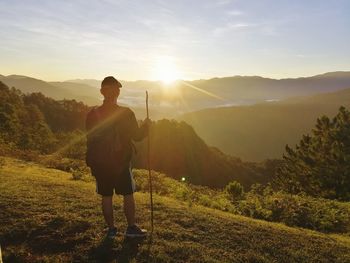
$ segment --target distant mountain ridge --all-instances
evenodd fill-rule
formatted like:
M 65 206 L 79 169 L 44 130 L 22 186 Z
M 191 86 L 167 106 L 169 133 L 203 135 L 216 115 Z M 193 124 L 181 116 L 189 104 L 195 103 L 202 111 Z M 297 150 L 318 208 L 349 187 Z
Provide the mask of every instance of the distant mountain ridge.
M 69 82 L 65 81 L 66 82 L 48 82 L 52 85 L 68 91 L 75 97 L 73 98 L 83 101 L 85 104 L 90 105 L 97 105 L 101 103 L 102 97 L 99 90 L 88 85 L 80 83 Z
M 0 76 L 0 80 L 8 86 L 10 87 L 14 87 L 21 90 L 22 92 L 27 93 L 40 92 L 47 96 L 51 97 L 55 99 L 62 99 L 71 97 L 74 95 L 70 91 L 62 89 L 62 88 L 54 86 L 49 83 L 42 80 L 20 75 L 10 75 L 8 76 Z
M 348 77 L 350 72 L 348 71 L 336 71 L 332 72 L 328 72 L 321 74 L 316 75 L 313 77 Z
M 350 71 L 338 71 L 336 72 L 330 72 L 309 77 L 278 79 L 274 79 L 257 76 L 238 76 L 195 80 L 186 82 L 181 80 L 172 83 L 169 88 L 163 83 L 159 81 L 149 81 L 145 80 L 133 81 L 121 81 L 123 85 L 121 95 L 119 100 L 121 104 L 128 105 L 137 110 L 140 118 L 145 117 L 145 91 L 148 90 L 150 97 L 150 106 L 153 119 L 172 118 L 182 114 L 207 108 L 213 108 L 225 106 L 250 105 L 267 101 L 276 101 L 298 96 L 304 96 L 335 91 L 350 87 Z M 48 82 L 24 76 L 11 75 L 9 76 L 0 76 L 0 80 L 9 86 L 14 86 L 24 92 L 41 92 L 45 95 L 57 99 L 75 99 L 83 102 L 89 105 L 98 105 L 103 97 L 99 94 L 100 80 L 90 79 L 73 79 L 68 81 L 58 82 Z M 209 92 L 223 99 L 218 99 L 213 96 L 208 96 Z M 197 91 L 202 89 L 204 92 Z

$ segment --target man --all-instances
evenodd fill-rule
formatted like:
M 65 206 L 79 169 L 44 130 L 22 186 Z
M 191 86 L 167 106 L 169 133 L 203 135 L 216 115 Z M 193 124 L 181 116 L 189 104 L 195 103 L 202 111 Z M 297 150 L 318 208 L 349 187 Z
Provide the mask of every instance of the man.
M 102 210 L 105 221 L 108 226 L 107 237 L 114 238 L 117 234 L 117 230 L 114 225 L 113 208 L 112 203 L 113 192 L 124 196 L 124 211 L 128 225 L 125 236 L 130 237 L 142 237 L 146 235 L 146 230 L 140 229 L 135 223 L 135 203 L 133 194 L 135 190 L 135 187 L 130 166 L 133 149 L 132 140 L 139 141 L 147 136 L 147 127 L 149 120 L 147 119 L 141 127 L 139 127 L 133 111 L 126 107 L 122 107 L 117 104 L 117 100 L 120 93 L 121 83 L 113 77 L 109 76 L 102 81 L 100 91 L 104 98 L 103 104 L 101 106 L 94 108 L 88 113 L 86 121 L 87 137 L 87 147 L 86 162 L 96 180 L 96 192 L 102 196 Z

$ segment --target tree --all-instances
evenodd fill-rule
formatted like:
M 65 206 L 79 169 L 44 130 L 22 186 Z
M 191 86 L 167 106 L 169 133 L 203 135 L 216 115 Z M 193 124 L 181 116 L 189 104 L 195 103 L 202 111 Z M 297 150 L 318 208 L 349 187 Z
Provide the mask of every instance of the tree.
M 274 184 L 286 191 L 292 193 L 297 193 L 304 192 L 313 196 L 319 196 L 327 198 L 345 200 L 350 200 L 350 112 L 341 106 L 338 113 L 332 120 L 325 116 L 318 118 L 315 128 L 312 131 L 311 135 L 304 135 L 298 145 L 293 149 L 287 145 L 283 163 L 278 170 L 274 180 Z
M 228 196 L 230 200 L 234 202 L 235 201 L 240 200 L 242 199 L 244 195 L 244 191 L 243 187 L 240 183 L 236 181 L 232 181 L 225 187 L 225 191 Z
M 49 153 L 53 149 L 53 145 L 55 141 L 54 136 L 44 119 L 44 117 L 36 105 L 29 104 L 25 106 L 25 110 L 21 118 L 21 122 L 20 139 L 18 143 L 19 148 L 26 150 L 37 150 L 43 153 Z

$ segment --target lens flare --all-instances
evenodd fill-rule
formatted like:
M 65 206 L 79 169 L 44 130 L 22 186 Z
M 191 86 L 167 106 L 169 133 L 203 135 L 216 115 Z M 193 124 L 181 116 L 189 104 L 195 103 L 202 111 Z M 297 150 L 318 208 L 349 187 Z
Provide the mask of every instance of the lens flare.
M 168 57 L 164 56 L 166 57 L 159 57 L 156 61 L 153 70 L 154 79 L 162 81 L 165 85 L 163 85 L 167 88 L 172 86 L 168 84 L 171 84 L 176 80 L 180 78 L 180 73 L 172 57 Z

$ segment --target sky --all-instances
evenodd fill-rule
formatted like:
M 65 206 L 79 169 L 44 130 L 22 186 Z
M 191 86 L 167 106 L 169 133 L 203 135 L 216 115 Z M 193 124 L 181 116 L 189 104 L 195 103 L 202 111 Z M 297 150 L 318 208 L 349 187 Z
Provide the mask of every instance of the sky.
M 108 74 L 124 80 L 148 80 L 177 78 L 188 80 L 239 75 L 257 75 L 275 78 L 284 78 L 314 75 L 331 71 L 350 70 L 350 0 L 344 0 L 175 0 L 95 0 L 0 0 L 0 75 L 18 74 L 30 76 L 46 80 L 63 80 L 79 78 L 90 78 L 101 79 Z

